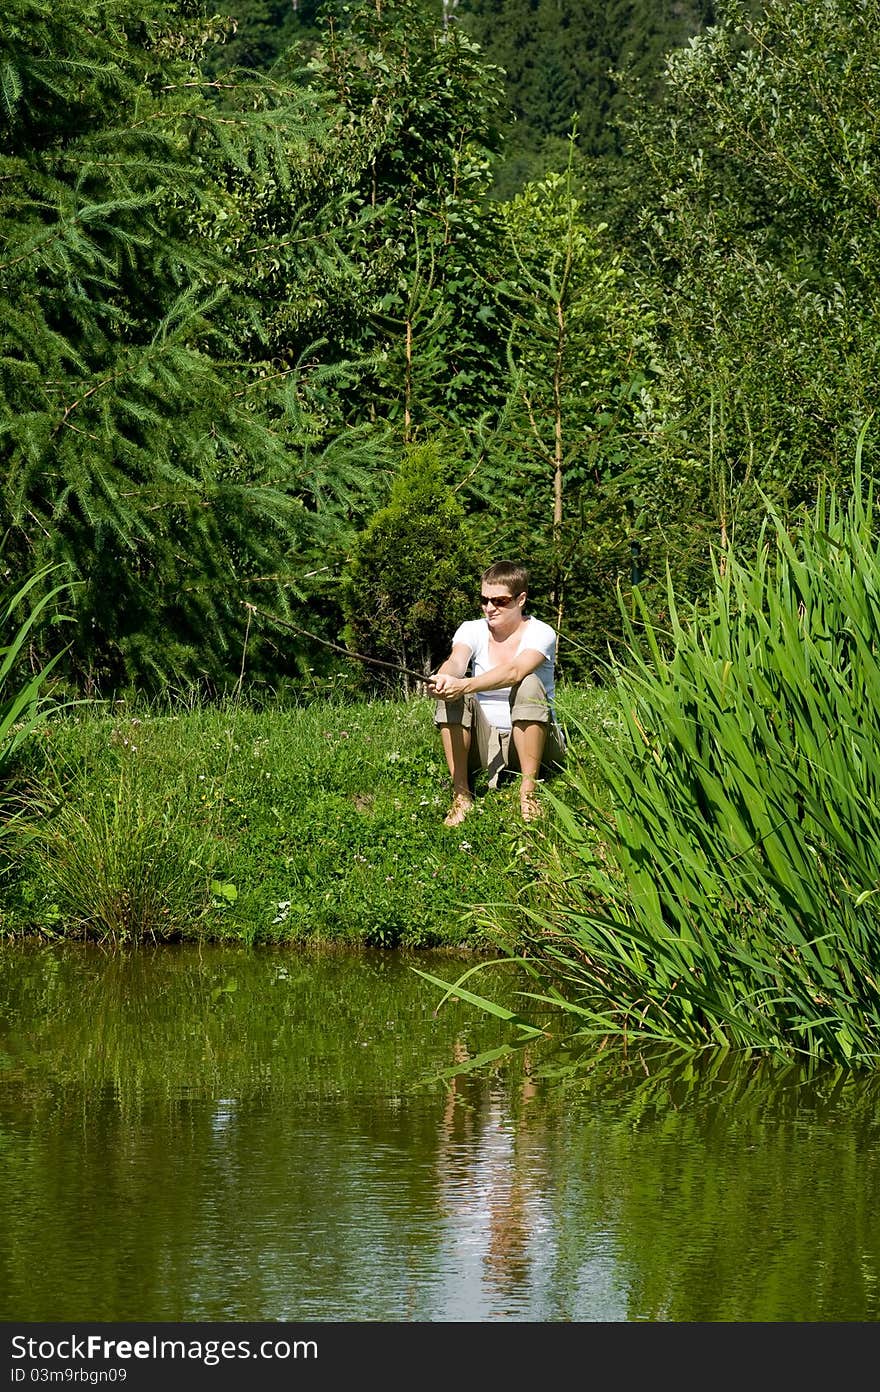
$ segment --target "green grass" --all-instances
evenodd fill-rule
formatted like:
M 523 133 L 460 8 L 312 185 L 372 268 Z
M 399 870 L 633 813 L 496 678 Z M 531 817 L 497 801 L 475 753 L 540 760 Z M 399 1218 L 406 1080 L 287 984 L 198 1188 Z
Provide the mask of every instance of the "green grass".
M 214 941 L 343 943 L 381 947 L 482 947 L 489 941 L 475 911 L 502 895 L 515 901 L 533 875 L 533 849 L 545 831 L 525 828 L 519 817 L 516 784 L 481 794 L 474 813 L 455 831 L 441 825 L 451 791 L 428 700 L 417 701 L 344 703 L 318 700 L 296 708 L 251 710 L 246 705 L 145 711 L 84 712 L 52 722 L 30 740 L 19 777 L 26 784 L 26 823 L 0 889 L 0 911 L 6 933 L 85 936 L 113 942 L 202 938 Z M 603 692 L 573 689 L 560 695 L 560 715 L 589 721 L 605 700 Z

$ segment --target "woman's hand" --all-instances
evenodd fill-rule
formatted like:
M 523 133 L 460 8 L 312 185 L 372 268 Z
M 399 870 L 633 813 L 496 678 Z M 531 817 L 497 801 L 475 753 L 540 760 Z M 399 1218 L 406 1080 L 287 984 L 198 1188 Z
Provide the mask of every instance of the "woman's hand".
M 444 701 L 454 701 L 468 693 L 468 679 L 463 677 L 457 677 L 447 673 L 437 673 L 429 679 L 429 690 L 432 695 Z

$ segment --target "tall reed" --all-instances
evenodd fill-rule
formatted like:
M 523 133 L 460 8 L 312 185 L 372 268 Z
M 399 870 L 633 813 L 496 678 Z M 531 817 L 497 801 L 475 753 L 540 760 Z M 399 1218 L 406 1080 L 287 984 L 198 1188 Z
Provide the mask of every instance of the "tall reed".
M 880 1053 L 880 554 L 873 490 L 863 490 L 859 463 L 850 500 L 823 494 L 795 536 L 770 515 L 755 563 L 728 554 L 715 566 L 712 602 L 684 616 L 669 592 L 670 632 L 662 635 L 645 614 L 629 631 L 630 659 L 615 675 L 622 738 L 606 741 L 591 727 L 579 732 L 605 771 L 601 784 L 575 763 L 554 800 L 558 825 L 526 917 L 532 964 L 543 985 L 536 987 L 573 1016 L 577 1032 L 813 1057 L 851 1065 L 876 1061 Z
M 19 747 L 42 718 L 59 708 L 46 703 L 44 688 L 50 675 L 63 653 L 59 650 L 42 668 L 20 676 L 20 666 L 23 654 L 36 626 L 58 596 L 70 589 L 70 583 L 62 582 L 45 591 L 34 602 L 32 594 L 60 567 L 47 566 L 35 572 L 16 590 L 0 602 L 0 777 L 5 776 L 9 764 Z

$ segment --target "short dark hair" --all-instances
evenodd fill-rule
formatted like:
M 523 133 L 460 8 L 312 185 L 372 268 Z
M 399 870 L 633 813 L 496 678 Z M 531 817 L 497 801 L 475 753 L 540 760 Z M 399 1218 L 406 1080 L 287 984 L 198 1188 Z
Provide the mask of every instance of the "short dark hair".
M 492 584 L 505 586 L 512 596 L 516 597 L 520 594 L 528 591 L 529 576 L 527 570 L 523 565 L 506 560 L 501 560 L 491 564 L 481 575 L 481 584 Z

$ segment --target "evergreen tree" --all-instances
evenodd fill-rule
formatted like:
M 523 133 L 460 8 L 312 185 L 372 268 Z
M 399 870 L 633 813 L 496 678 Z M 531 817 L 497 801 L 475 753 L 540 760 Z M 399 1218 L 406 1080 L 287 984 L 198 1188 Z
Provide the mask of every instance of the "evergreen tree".
M 428 674 L 444 659 L 455 627 L 474 612 L 473 586 L 477 570 L 476 557 L 467 532 L 463 507 L 450 485 L 450 472 L 435 441 L 409 447 L 404 453 L 387 505 L 376 512 L 355 540 L 343 579 L 342 600 L 348 645 L 360 653 Z M 364 671 L 364 680 L 375 686 L 399 686 L 401 678 L 382 676 L 378 667 Z
M 202 679 L 220 684 L 237 670 L 242 645 L 244 584 L 262 575 L 270 592 L 295 579 L 318 544 L 326 507 L 318 495 L 338 489 L 305 456 L 310 432 L 292 374 L 253 354 L 248 362 L 223 310 L 236 296 L 240 314 L 256 323 L 258 307 L 242 300 L 244 244 L 250 235 L 239 191 L 244 186 L 287 185 L 302 139 L 319 128 L 317 108 L 292 86 L 234 81 L 210 87 L 199 68 L 204 49 L 218 34 L 191 3 L 151 0 L 8 0 L 0 26 L 0 138 L 0 448 L 4 464 L 0 506 L 6 573 L 18 577 L 50 561 L 65 561 L 76 580 L 76 630 L 68 666 L 79 682 L 93 689 Z
M 600 670 L 610 640 L 621 633 L 616 586 L 628 585 L 635 468 L 633 448 L 640 390 L 644 385 L 644 324 L 603 226 L 591 226 L 576 195 L 572 158 L 567 171 L 529 185 L 510 202 L 496 205 L 509 242 L 508 275 L 503 287 L 512 389 L 508 412 L 489 442 L 473 524 L 477 535 L 497 552 L 527 557 L 532 576 L 531 595 L 538 612 L 569 634 L 578 634 L 577 647 L 561 643 L 560 667 L 570 675 Z
M 361 358 L 369 372 L 354 378 L 348 420 L 381 413 L 403 439 L 412 441 L 420 429 L 435 433 L 451 421 L 473 418 L 500 401 L 500 374 L 491 367 L 501 359 L 493 291 L 484 271 L 492 266 L 494 223 L 484 214 L 483 199 L 490 180 L 490 153 L 496 141 L 497 76 L 457 25 L 443 26 L 435 6 L 428 14 L 423 0 L 359 0 L 325 8 L 325 34 L 308 67 L 315 82 L 331 94 L 338 155 L 349 167 L 349 231 L 340 233 L 351 263 L 358 268 L 362 296 L 336 338 L 340 356 Z

